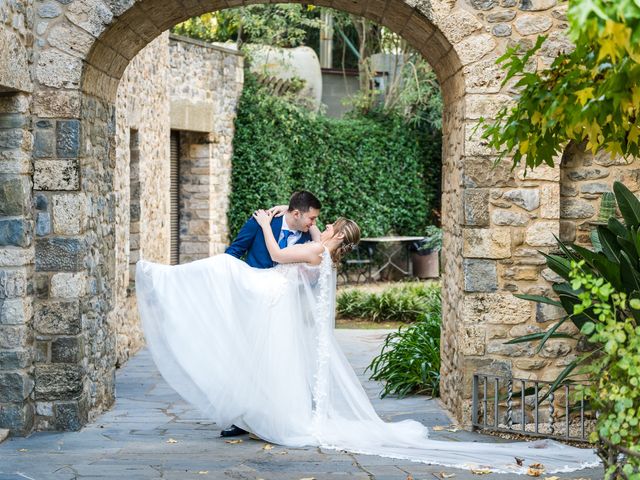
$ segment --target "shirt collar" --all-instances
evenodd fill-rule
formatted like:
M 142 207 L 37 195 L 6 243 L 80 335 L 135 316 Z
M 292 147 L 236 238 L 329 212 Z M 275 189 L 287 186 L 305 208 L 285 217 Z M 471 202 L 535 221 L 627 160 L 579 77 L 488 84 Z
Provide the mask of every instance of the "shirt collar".
M 285 215 L 283 215 L 282 225 L 281 227 L 281 231 L 286 230 L 288 230 L 292 232 L 292 233 L 296 233 L 299 231 L 289 228 L 288 224 L 287 224 Z

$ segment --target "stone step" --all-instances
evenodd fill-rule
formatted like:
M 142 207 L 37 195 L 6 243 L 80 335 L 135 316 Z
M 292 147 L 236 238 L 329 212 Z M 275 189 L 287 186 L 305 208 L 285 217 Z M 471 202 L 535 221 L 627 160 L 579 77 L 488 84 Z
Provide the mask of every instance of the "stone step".
M 0 429 L 0 443 L 2 443 L 7 437 L 8 439 L 9 431 L 8 429 Z

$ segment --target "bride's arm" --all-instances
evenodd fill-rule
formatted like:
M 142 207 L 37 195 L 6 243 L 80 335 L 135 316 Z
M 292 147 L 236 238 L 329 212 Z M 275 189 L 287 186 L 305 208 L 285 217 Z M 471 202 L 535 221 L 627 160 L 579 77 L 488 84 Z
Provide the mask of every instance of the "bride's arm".
M 322 245 L 318 243 L 310 243 L 294 245 L 285 249 L 280 248 L 273 234 L 270 224 L 273 215 L 266 211 L 262 210 L 258 210 L 253 216 L 261 227 L 263 231 L 266 245 L 272 260 L 278 263 L 294 263 L 303 262 L 316 264 L 323 249 Z
M 313 242 L 319 242 L 321 233 L 319 229 L 316 225 L 312 225 L 309 229 L 309 233 Z

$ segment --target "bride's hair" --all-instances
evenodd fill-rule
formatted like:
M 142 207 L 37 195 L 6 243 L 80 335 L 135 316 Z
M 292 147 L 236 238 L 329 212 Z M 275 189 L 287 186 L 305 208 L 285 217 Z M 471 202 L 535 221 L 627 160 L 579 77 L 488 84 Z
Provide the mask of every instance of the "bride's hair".
M 353 221 L 343 217 L 340 217 L 334 222 L 333 227 L 336 234 L 342 234 L 344 237 L 342 243 L 332 254 L 332 259 L 335 265 L 339 264 L 343 256 L 353 250 L 360 240 L 360 235 L 361 235 L 359 226 Z

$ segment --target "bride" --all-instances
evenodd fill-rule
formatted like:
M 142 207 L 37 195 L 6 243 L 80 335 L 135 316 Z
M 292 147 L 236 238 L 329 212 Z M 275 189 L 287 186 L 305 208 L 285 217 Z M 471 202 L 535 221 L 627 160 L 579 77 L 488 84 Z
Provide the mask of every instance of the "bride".
M 548 440 L 502 444 L 437 441 L 429 439 L 427 428 L 413 419 L 387 424 L 378 417 L 356 375 L 340 349 L 333 335 L 335 314 L 336 264 L 360 240 L 360 230 L 355 222 L 342 217 L 327 226 L 317 241 L 280 249 L 270 227 L 272 213 L 260 210 L 253 215 L 264 233 L 269 253 L 278 266 L 268 269 L 253 268 L 231 255 L 223 254 L 181 265 L 169 266 L 140 260 L 137 265 L 136 282 L 139 310 L 148 347 L 162 376 L 183 398 L 197 407 L 210 419 L 220 425 L 234 424 L 272 443 L 293 447 L 316 446 L 467 469 L 488 467 L 495 472 L 526 473 L 528 464 L 543 463 L 548 473 L 574 470 L 598 465 L 599 461 L 592 449 L 579 449 Z M 515 457 L 525 458 L 520 467 Z

